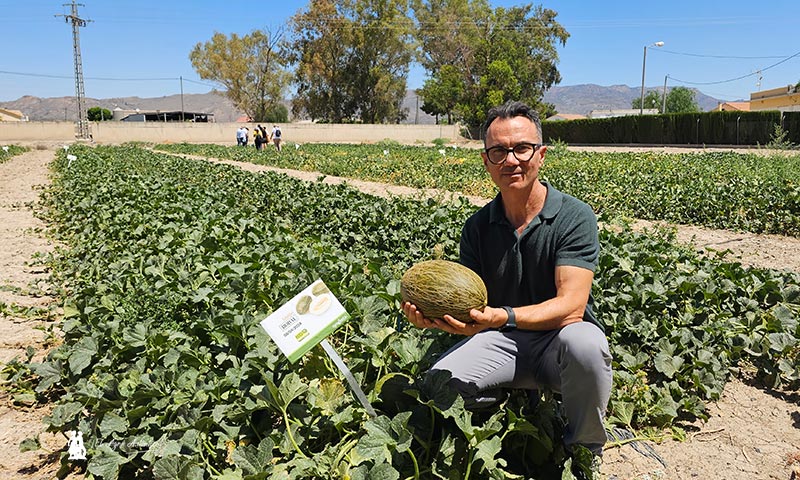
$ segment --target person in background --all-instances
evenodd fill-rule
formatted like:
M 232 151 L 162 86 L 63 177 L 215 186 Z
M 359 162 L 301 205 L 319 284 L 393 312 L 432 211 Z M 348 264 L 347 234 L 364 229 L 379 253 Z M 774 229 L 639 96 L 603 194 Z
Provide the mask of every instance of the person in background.
M 254 144 L 256 149 L 260 151 L 261 150 L 262 150 L 263 143 L 267 141 L 266 138 L 262 138 L 261 127 L 259 124 L 254 130 Z
M 245 130 L 244 126 L 241 126 L 237 129 L 236 134 L 237 146 L 244 146 L 245 144 Z
M 599 474 L 599 462 L 607 437 L 603 422 L 612 384 L 611 356 L 603 325 L 594 315 L 591 288 L 600 250 L 596 216 L 587 204 L 559 191 L 538 177 L 548 149 L 542 143 L 541 123 L 537 113 L 522 102 L 510 102 L 489 110 L 483 129 L 485 147 L 481 154 L 484 166 L 499 190 L 499 194 L 464 223 L 460 243 L 460 262 L 477 273 L 484 280 L 488 293 L 488 306 L 482 311 L 472 309 L 470 316 L 474 323 L 463 323 L 448 315 L 441 319 L 429 319 L 412 304 L 405 302 L 402 308 L 409 321 L 418 328 L 434 328 L 466 337 L 436 361 L 429 372 L 444 371 L 450 374 L 449 385 L 463 397 L 467 408 L 480 409 L 494 406 L 506 398 L 508 387 L 531 390 L 533 403 L 540 388 L 560 393 L 567 423 L 564 434 L 564 445 L 570 453 L 581 445 L 595 455 L 591 468 L 594 474 Z M 593 478 L 584 471 L 572 469 L 579 478 Z
M 275 125 L 274 124 L 273 129 L 271 135 L 272 140 L 278 152 L 281 152 L 281 148 L 282 134 L 280 129 L 279 126 Z

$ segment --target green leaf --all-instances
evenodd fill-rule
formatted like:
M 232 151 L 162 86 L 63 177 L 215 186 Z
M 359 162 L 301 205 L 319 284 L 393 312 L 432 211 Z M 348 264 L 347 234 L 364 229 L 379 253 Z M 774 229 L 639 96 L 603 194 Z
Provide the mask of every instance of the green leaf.
M 76 421 L 76 417 L 83 410 L 83 405 L 78 402 L 69 402 L 56 405 L 50 415 L 44 418 L 45 423 L 54 429 L 60 429 L 70 423 Z
M 203 471 L 199 465 L 194 464 L 191 457 L 180 455 L 170 455 L 157 459 L 153 464 L 153 475 L 156 480 L 171 480 L 175 479 L 184 480 L 201 480 L 205 477 Z
M 246 475 L 254 475 L 271 470 L 271 463 L 273 456 L 274 442 L 268 437 L 260 442 L 257 447 L 254 445 L 249 445 L 236 447 L 232 455 L 235 465 L 243 470 Z
M 38 436 L 36 437 L 32 437 L 24 439 L 19 445 L 19 449 L 20 453 L 39 450 L 41 446 Z
M 140 347 L 146 345 L 147 335 L 147 329 L 144 324 L 138 323 L 131 328 L 126 329 L 123 333 L 123 339 L 129 346 L 134 347 Z
M 108 437 L 113 433 L 125 433 L 128 428 L 128 421 L 114 412 L 106 412 L 100 422 L 99 427 L 102 437 Z
M 106 445 L 102 445 L 94 451 L 88 461 L 87 470 L 94 475 L 101 477 L 105 480 L 116 480 L 121 466 L 129 461 L 124 457 Z
M 39 364 L 34 364 L 33 369 L 34 373 L 40 377 L 39 383 L 36 388 L 36 392 L 43 392 L 61 380 L 61 363 L 57 361 L 49 361 Z
M 301 379 L 299 375 L 293 372 L 286 376 L 281 383 L 278 389 L 278 399 L 283 409 L 286 409 L 291 402 L 308 390 L 308 385 Z
M 369 470 L 369 479 L 380 480 L 398 480 L 400 477 L 400 473 L 389 463 L 379 463 Z
M 393 451 L 403 452 L 410 447 L 412 439 L 406 425 L 412 412 L 402 412 L 393 419 L 383 416 L 379 416 L 366 422 L 363 426 L 367 433 L 359 441 L 356 449 L 361 456 L 387 462 L 391 464 Z
M 93 357 L 97 352 L 98 346 L 96 340 L 92 337 L 84 337 L 75 345 L 69 357 L 69 361 L 70 371 L 74 374 L 80 374 L 91 362 Z
M 506 462 L 501 458 L 496 458 L 502 449 L 502 438 L 499 436 L 495 436 L 485 440 L 478 444 L 475 455 L 475 460 L 481 460 L 483 464 L 481 471 L 484 471 L 490 474 L 499 468 L 499 466 L 505 466 Z
M 669 378 L 673 378 L 683 365 L 683 359 L 680 357 L 670 355 L 663 352 L 659 352 L 654 359 L 654 363 L 656 370 L 662 373 Z

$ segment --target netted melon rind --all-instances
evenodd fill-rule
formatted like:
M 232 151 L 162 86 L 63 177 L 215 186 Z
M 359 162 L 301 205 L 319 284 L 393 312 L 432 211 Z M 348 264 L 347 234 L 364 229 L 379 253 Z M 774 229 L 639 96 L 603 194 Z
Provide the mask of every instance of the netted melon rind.
M 471 309 L 483 310 L 487 304 L 487 293 L 486 288 L 482 280 L 476 273 L 460 264 L 444 260 L 431 260 L 418 263 L 407 270 L 401 280 L 401 293 L 403 300 L 412 303 L 429 319 L 439 319 L 447 314 L 463 322 L 472 322 L 469 313 Z

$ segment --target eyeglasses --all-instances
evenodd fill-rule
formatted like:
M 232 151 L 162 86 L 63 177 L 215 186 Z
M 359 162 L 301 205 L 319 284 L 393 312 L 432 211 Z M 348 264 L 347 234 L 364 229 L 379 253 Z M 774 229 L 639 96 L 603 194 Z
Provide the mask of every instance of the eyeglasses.
M 507 148 L 502 146 L 496 146 L 486 149 L 485 149 L 489 162 L 496 165 L 500 165 L 506 161 L 509 152 L 513 153 L 514 157 L 521 162 L 526 162 L 530 161 L 536 152 L 543 144 L 522 142 L 511 148 Z

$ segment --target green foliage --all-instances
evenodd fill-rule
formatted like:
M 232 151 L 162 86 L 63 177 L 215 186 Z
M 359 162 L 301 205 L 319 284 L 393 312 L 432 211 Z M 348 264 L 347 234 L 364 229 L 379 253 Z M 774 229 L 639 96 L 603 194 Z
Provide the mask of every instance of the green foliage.
M 289 120 L 287 107 L 283 104 L 277 104 L 270 108 L 266 113 L 263 121 L 267 123 L 287 123 Z
M 788 139 L 788 134 L 779 123 L 775 123 L 774 130 L 769 142 L 765 146 L 766 148 L 778 150 L 786 150 L 790 149 L 795 145 L 790 141 Z
M 111 111 L 98 106 L 96 107 L 92 107 L 87 110 L 88 120 L 91 121 L 108 121 L 113 119 L 113 115 Z
M 781 121 L 787 133 L 787 140 L 800 144 L 800 112 L 759 111 L 749 112 L 714 111 L 714 112 L 659 115 L 637 115 L 609 118 L 543 122 L 545 142 L 551 142 L 556 139 L 575 144 L 593 144 L 638 143 L 676 145 L 754 145 L 767 143 L 774 131 L 774 124 Z
M 542 175 L 559 189 L 584 200 L 605 218 L 630 217 L 762 233 L 772 233 L 800 237 L 800 155 L 777 158 L 730 152 L 723 153 L 665 154 L 657 152 L 609 153 L 569 151 L 563 142 L 548 148 Z M 432 188 L 491 198 L 496 194 L 496 189 L 486 174 L 477 149 L 403 146 L 306 144 L 294 151 L 286 150 L 281 154 L 212 145 L 173 144 L 157 146 L 160 150 L 265 164 L 278 167 L 320 172 L 324 174 L 397 184 L 417 188 Z
M 696 91 L 685 87 L 679 86 L 669 90 L 666 100 L 666 113 L 693 113 L 700 112 L 701 110 L 695 100 Z
M 543 118 L 554 112 L 553 106 L 542 102 L 543 93 L 551 86 L 559 82 L 557 44 L 564 44 L 569 35 L 557 21 L 555 11 L 531 4 L 509 8 L 499 7 L 492 9 L 486 1 L 461 0 L 450 2 L 417 0 L 412 5 L 418 23 L 417 36 L 421 48 L 420 61 L 430 77 L 420 93 L 424 100 L 423 110 L 431 114 L 451 116 L 473 129 L 480 126 L 488 109 L 511 99 L 524 101 L 537 109 Z
M 375 198 L 343 185 L 303 182 L 272 172 L 253 174 L 228 166 L 151 152 L 138 147 L 70 147 L 78 159 L 68 164 L 62 151 L 54 164 L 55 179 L 43 198 L 53 234 L 62 246 L 49 261 L 64 303 L 64 344 L 19 376 L 35 394 L 66 391 L 45 421 L 51 431 L 81 429 L 88 452 L 88 472 L 102 478 L 329 478 L 333 475 L 352 478 L 559 478 L 566 456 L 561 441 L 563 430 L 556 402 L 550 397 L 531 410 L 523 393 L 516 392 L 494 412 L 476 413 L 465 410 L 461 399 L 446 387 L 447 376 L 419 377 L 457 339 L 440 332 L 408 328 L 399 313 L 399 279 L 405 268 L 440 251 L 445 259 L 456 259 L 461 224 L 476 208 L 466 202 Z M 703 403 L 717 398 L 728 375 L 743 361 L 751 362 L 768 382 L 795 385 L 798 380 L 800 292 L 798 274 L 751 269 L 674 246 L 673 233 L 660 231 L 640 235 L 625 228 L 601 231 L 602 255 L 594 286 L 598 314 L 607 327 L 614 355 L 615 387 L 609 413 L 613 422 L 631 426 L 670 425 L 678 419 L 704 415 Z M 329 338 L 368 394 L 379 415 L 371 419 L 350 393 L 322 351 L 314 349 L 292 366 L 257 323 L 317 278 L 323 278 L 354 319 Z M 332 146 L 322 146 L 348 170 L 354 166 Z M 5 371 L 7 379 L 27 369 L 15 365 Z M 383 156 L 354 162 L 378 164 Z
M 644 102 L 644 109 L 658 109 L 662 114 L 662 97 L 660 92 L 653 90 L 649 90 L 645 93 Z M 641 104 L 641 97 L 637 97 L 632 100 L 631 105 L 631 109 L 639 109 Z
M 288 52 L 288 58 L 297 65 L 295 77 L 297 90 L 293 106 L 294 113 L 325 122 L 341 123 L 358 120 L 364 123 L 397 123 L 407 115 L 400 107 L 406 92 L 406 80 L 412 56 L 411 22 L 408 17 L 407 2 L 402 0 L 318 0 L 310 2 L 307 8 L 294 16 L 292 22 L 295 38 Z
M 208 42 L 196 44 L 188 56 L 201 79 L 215 81 L 225 88 L 224 94 L 255 122 L 274 122 L 270 118 L 281 113 L 282 101 L 287 90 L 290 77 L 286 69 L 286 60 L 280 51 L 282 34 L 280 30 L 274 34 L 269 31 L 255 30 L 249 34 L 243 36 L 233 33 L 229 36 L 217 31 Z
M 14 156 L 19 155 L 25 152 L 29 151 L 29 148 L 16 145 L 2 145 L 0 148 L 0 164 L 8 160 Z
M 449 141 L 448 139 L 439 137 L 441 138 L 439 138 L 433 139 L 431 143 L 438 149 L 443 148 Z
M 649 109 L 656 109 L 661 113 L 696 113 L 701 111 L 695 99 L 696 91 L 685 87 L 677 87 L 669 89 L 665 98 L 663 98 L 663 91 L 651 90 L 647 91 L 644 98 L 644 108 Z M 641 104 L 641 97 L 637 97 L 632 100 L 631 108 L 639 109 Z M 663 105 L 666 110 L 661 109 Z

